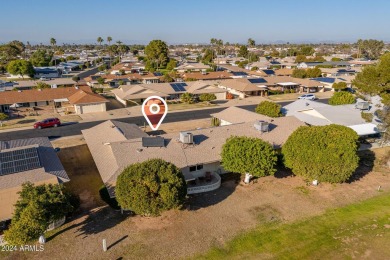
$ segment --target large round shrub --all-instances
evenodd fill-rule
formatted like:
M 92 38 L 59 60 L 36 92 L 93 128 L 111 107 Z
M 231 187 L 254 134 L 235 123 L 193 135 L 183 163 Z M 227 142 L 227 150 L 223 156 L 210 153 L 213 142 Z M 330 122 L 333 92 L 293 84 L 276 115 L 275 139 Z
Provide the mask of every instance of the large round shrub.
M 334 94 L 329 100 L 329 104 L 332 105 L 337 105 L 352 104 L 356 102 L 354 95 L 348 92 L 342 91 L 340 92 L 334 93 Z
M 343 182 L 349 179 L 357 168 L 359 159 L 357 154 L 358 144 L 357 145 L 358 136 L 355 131 L 348 127 L 337 125 L 329 125 L 327 126 L 301 126 L 290 136 L 282 148 L 282 152 L 284 156 L 285 166 L 291 169 L 295 175 L 298 175 L 310 180 L 318 180 L 324 182 L 336 183 Z
M 225 170 L 240 173 L 249 173 L 254 176 L 260 177 L 274 174 L 276 170 L 275 168 L 277 161 L 277 156 L 272 146 L 268 143 L 258 138 L 240 137 L 230 137 L 223 146 L 221 155 L 222 159 L 222 165 Z
M 273 102 L 267 101 L 263 101 L 259 103 L 259 105 L 255 108 L 256 113 L 262 114 L 271 117 L 280 117 L 282 116 L 281 109 L 281 105 L 277 104 Z
M 119 204 L 122 208 L 131 210 L 137 214 L 142 215 L 158 215 L 163 211 L 175 208 L 179 208 L 183 203 L 187 193 L 186 183 L 182 172 L 173 164 L 160 159 L 152 159 L 147 161 L 130 165 L 118 176 L 116 187 L 116 197 Z

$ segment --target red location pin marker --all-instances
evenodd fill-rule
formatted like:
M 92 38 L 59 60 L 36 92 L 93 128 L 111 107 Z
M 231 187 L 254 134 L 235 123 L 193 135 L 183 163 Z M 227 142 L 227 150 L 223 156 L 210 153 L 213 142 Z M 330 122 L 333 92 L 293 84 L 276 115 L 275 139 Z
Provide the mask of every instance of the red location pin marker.
M 154 131 L 158 130 L 158 129 L 165 117 L 168 111 L 168 107 L 166 101 L 162 98 L 158 96 L 153 96 L 149 97 L 143 102 L 142 107 L 142 113 L 147 121 L 152 130 Z

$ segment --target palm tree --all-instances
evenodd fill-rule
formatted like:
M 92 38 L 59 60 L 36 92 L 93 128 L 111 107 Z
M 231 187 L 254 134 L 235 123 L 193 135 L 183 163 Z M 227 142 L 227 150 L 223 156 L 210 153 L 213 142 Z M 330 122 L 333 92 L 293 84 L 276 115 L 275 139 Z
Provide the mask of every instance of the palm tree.
M 247 42 L 248 48 L 250 48 L 255 46 L 255 40 L 254 40 L 251 38 L 249 38 Z M 248 49 L 248 62 L 250 59 L 250 53 Z
M 97 41 L 99 44 L 100 45 L 101 45 L 103 41 L 104 41 L 102 37 L 98 37 L 97 40 Z
M 55 46 L 56 44 L 56 39 L 55 38 L 51 38 L 50 41 L 51 46 Z
M 108 36 L 107 39 L 108 44 L 110 45 L 111 40 L 112 42 L 112 37 Z
M 116 43 L 119 45 L 123 44 L 122 43 L 119 39 Z

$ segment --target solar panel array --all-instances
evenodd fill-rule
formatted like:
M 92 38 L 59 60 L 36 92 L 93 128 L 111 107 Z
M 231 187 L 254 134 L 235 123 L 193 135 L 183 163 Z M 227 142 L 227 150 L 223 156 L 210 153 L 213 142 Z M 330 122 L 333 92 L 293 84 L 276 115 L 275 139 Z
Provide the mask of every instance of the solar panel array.
M 268 82 L 264 79 L 262 78 L 254 78 L 252 79 L 248 79 L 249 82 L 254 84 L 259 83 L 266 83 Z
M 172 83 L 170 84 L 174 91 L 177 92 L 186 91 L 184 87 L 184 86 L 188 86 L 187 85 L 186 83 Z
M 154 72 L 154 74 L 153 72 L 154 76 L 160 76 L 164 75 L 160 72 Z
M 235 76 L 245 76 L 248 74 L 245 72 L 233 72 L 231 73 Z
M 33 148 L 28 148 L 10 151 L 0 152 L 0 176 L 8 174 L 22 172 L 42 167 L 41 166 L 37 150 L 34 146 Z

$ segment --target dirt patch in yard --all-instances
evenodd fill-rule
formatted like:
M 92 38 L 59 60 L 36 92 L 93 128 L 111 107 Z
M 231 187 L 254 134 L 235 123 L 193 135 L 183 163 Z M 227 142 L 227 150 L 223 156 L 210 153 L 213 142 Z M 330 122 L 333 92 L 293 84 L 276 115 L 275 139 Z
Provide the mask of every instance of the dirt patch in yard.
M 88 145 L 82 145 L 63 148 L 57 153 L 71 181 L 65 184 L 65 187 L 74 193 L 80 196 L 82 210 L 89 210 L 106 204 L 100 199 L 99 190 L 103 183 L 87 146 Z
M 272 176 L 257 179 L 256 183 L 245 185 L 233 178 L 224 178 L 221 188 L 215 191 L 191 196 L 188 201 L 190 206 L 183 210 L 175 210 L 167 212 L 156 218 L 145 218 L 138 216 L 125 216 L 107 206 L 93 209 L 81 215 L 57 230 L 58 235 L 54 235 L 52 239 L 46 244 L 44 252 L 25 253 L 19 252 L 9 255 L 9 259 L 53 259 L 53 255 L 57 259 L 175 259 L 191 257 L 196 254 L 206 252 L 210 247 L 223 245 L 236 235 L 257 225 L 266 224 L 271 221 L 290 222 L 320 214 L 331 208 L 342 206 L 369 198 L 379 194 L 377 188 L 380 184 L 383 191 L 390 191 L 390 175 L 376 172 L 369 172 L 354 182 L 334 185 L 321 183 L 317 186 L 308 185 L 302 178 L 290 176 L 277 178 Z M 74 175 L 74 189 L 81 193 L 88 191 L 87 201 L 93 197 L 91 204 L 99 205 L 95 186 L 85 182 L 80 183 L 75 177 L 81 179 L 86 166 L 78 165 L 78 157 L 88 160 L 93 160 L 87 153 L 88 149 L 84 148 L 79 151 L 67 150 L 62 150 L 61 159 L 65 161 L 65 168 L 78 169 Z M 110 249 L 106 252 L 102 252 L 102 239 L 106 239 Z M 90 174 L 92 166 L 88 166 Z

